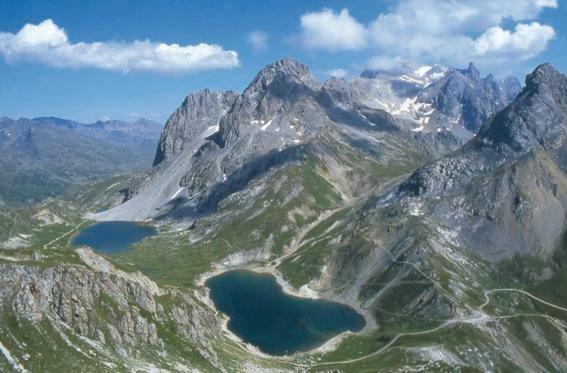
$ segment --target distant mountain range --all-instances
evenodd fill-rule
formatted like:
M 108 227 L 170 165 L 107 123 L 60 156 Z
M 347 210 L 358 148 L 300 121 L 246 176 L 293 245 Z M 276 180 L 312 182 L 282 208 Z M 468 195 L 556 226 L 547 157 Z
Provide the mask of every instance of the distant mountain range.
M 23 118 L 16 120 L 0 118 L 0 151 L 2 155 L 0 162 L 0 171 L 4 177 L 0 181 L 0 201 L 5 203 L 33 201 L 61 193 L 70 185 L 106 177 L 113 174 L 145 169 L 151 163 L 162 128 L 161 124 L 145 119 L 141 119 L 135 122 L 109 121 L 86 124 L 64 119 L 51 117 L 29 119 Z

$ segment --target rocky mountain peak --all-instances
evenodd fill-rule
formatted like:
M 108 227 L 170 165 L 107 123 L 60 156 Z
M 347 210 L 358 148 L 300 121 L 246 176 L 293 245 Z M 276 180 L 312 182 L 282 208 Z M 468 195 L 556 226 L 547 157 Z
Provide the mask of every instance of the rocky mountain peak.
M 388 77 L 400 75 L 404 73 L 408 69 L 404 69 L 401 68 L 397 69 L 391 69 L 387 70 L 383 69 L 367 69 L 363 70 L 359 76 L 360 78 L 369 79 L 374 79 L 382 77 Z
M 567 133 L 566 129 L 567 111 L 567 78 L 549 64 L 542 64 L 526 77 L 526 86 L 515 101 L 507 108 L 498 114 L 494 119 L 481 129 L 479 136 L 480 140 L 497 145 L 504 145 L 503 149 L 511 149 L 517 152 L 524 153 L 539 145 L 548 151 L 554 152 L 563 147 Z
M 499 81 L 500 86 L 508 102 L 512 102 L 518 94 L 522 90 L 522 86 L 519 80 L 514 76 L 507 76 Z
M 476 67 L 473 62 L 470 62 L 467 69 L 463 70 L 461 70 L 461 73 L 465 76 L 477 82 L 480 78 L 480 73 L 478 69 Z
M 294 60 L 285 58 L 277 61 L 264 67 L 255 77 L 242 94 L 236 100 L 232 108 L 220 122 L 220 130 L 215 142 L 224 147 L 227 142 L 233 141 L 242 134 L 270 123 L 284 106 L 288 107 L 294 103 L 302 100 L 309 96 L 314 97 L 321 88 L 321 83 L 312 76 L 308 67 Z
M 275 76 L 279 74 L 285 74 L 293 76 L 301 79 L 302 77 L 311 76 L 309 68 L 305 65 L 295 60 L 287 58 L 283 58 L 265 66 L 257 75 L 257 78 L 266 78 L 268 79 Z
M 308 67 L 292 59 L 286 58 L 277 61 L 264 67 L 255 77 L 243 93 L 244 96 L 249 95 L 254 95 L 260 92 L 268 90 L 274 91 L 277 94 L 279 90 L 283 90 L 282 94 L 288 91 L 292 86 L 299 85 L 303 85 L 316 90 L 320 85 L 318 81 L 312 76 Z
M 565 91 L 567 84 L 567 78 L 557 70 L 549 63 L 545 63 L 540 65 L 531 73 L 526 77 L 526 90 L 532 90 L 536 89 L 539 90 L 540 86 L 545 85 L 546 89 L 557 90 L 557 89 Z
M 229 91 L 219 91 L 219 92 L 208 90 L 210 89 L 206 88 L 205 89 L 198 91 L 190 93 L 183 101 L 182 106 L 187 110 L 197 109 L 199 107 L 206 107 L 210 104 L 229 97 L 230 96 L 235 96 L 236 93 Z
M 556 248 L 564 232 L 566 195 L 564 184 L 567 159 L 567 79 L 550 65 L 544 64 L 535 69 L 526 79 L 526 88 L 508 105 L 485 123 L 476 137 L 459 150 L 420 168 L 400 185 L 394 198 L 408 196 L 435 201 L 428 206 L 430 214 L 437 217 L 449 226 L 458 227 L 460 239 L 466 242 L 466 246 L 480 253 L 490 260 L 496 261 L 522 253 L 531 255 L 551 252 Z

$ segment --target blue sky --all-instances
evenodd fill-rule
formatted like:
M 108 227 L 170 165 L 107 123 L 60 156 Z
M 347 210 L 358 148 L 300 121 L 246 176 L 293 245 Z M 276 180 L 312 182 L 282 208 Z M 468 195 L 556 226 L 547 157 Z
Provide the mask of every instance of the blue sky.
M 388 68 L 404 64 L 439 63 L 463 67 L 471 59 L 486 73 L 523 75 L 541 62 L 549 61 L 562 71 L 567 71 L 567 13 L 561 0 L 456 0 L 452 2 L 433 0 L 282 1 L 266 0 L 251 1 L 224 0 L 196 1 L 184 0 L 144 1 L 0 0 L 0 116 L 19 117 L 58 116 L 88 122 L 103 118 L 133 120 L 142 116 L 162 121 L 178 106 L 188 92 L 204 88 L 242 90 L 262 66 L 279 58 L 292 57 L 306 63 L 319 78 L 324 79 L 330 74 L 354 76 L 367 67 Z

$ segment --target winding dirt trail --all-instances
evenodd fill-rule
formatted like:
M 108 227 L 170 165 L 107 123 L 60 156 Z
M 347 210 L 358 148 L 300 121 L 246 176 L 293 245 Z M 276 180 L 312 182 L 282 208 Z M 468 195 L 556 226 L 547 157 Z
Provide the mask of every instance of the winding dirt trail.
M 467 323 L 474 324 L 481 323 L 498 319 L 518 317 L 524 316 L 529 317 L 550 317 L 543 314 L 529 314 L 521 313 L 513 315 L 503 316 L 492 316 L 484 314 L 482 310 L 490 303 L 490 299 L 489 295 L 498 292 L 516 292 L 527 296 L 534 300 L 551 307 L 562 311 L 567 312 L 567 308 L 565 308 L 541 299 L 526 291 L 520 289 L 508 288 L 500 288 L 496 289 L 491 289 L 484 292 L 486 300 L 478 309 L 480 315 L 475 317 L 456 318 L 448 320 L 434 328 L 422 331 L 397 334 L 391 341 L 377 351 L 361 357 L 345 360 L 330 362 L 324 362 L 311 365 L 305 365 L 304 368 L 309 369 L 333 365 L 343 365 L 358 362 L 372 357 L 378 355 L 386 350 L 396 343 L 401 338 L 407 336 L 412 336 L 429 334 L 435 332 L 452 325 L 460 323 Z
M 69 235 L 78 229 L 84 224 L 86 223 L 86 221 L 82 221 L 70 230 L 66 232 L 47 243 L 43 245 L 42 249 L 48 249 L 49 247 L 50 246 L 61 239 Z
M 567 312 L 567 308 L 562 307 L 546 301 L 541 299 L 526 291 L 518 289 L 512 288 L 501 288 L 497 289 L 493 289 L 485 291 L 484 294 L 486 301 L 479 308 L 480 311 L 489 304 L 490 300 L 488 295 L 499 292 L 517 292 L 527 296 L 534 300 L 551 307 L 559 310 Z

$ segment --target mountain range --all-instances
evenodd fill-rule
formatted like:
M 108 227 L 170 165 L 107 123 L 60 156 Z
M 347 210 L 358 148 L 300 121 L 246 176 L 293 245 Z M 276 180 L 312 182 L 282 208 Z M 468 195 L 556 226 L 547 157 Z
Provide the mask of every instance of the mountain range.
M 100 121 L 89 125 L 59 118 L 43 117 L 31 119 L 22 118 L 17 120 L 6 118 L 0 119 L 0 150 L 3 156 L 0 162 L 0 169 L 4 176 L 0 184 L 0 200 L 4 203 L 22 203 L 40 200 L 46 197 L 61 194 L 69 186 L 108 177 L 114 174 L 142 170 L 149 166 L 162 128 L 158 123 L 143 119 L 131 123 L 119 121 Z
M 101 215 L 98 219 L 144 220 L 148 218 L 165 217 L 169 214 L 190 216 L 214 207 L 215 203 L 260 174 L 281 166 L 309 148 L 325 148 L 330 142 L 349 146 L 351 152 L 373 152 L 381 158 L 380 163 L 387 163 L 397 149 L 401 157 L 409 156 L 402 147 L 408 146 L 427 159 L 433 159 L 455 149 L 477 132 L 481 124 L 510 102 L 520 90 L 520 83 L 513 77 L 498 81 L 489 75 L 483 79 L 472 63 L 466 71 L 438 66 L 424 66 L 405 73 L 364 71 L 358 79 L 332 79 L 321 83 L 313 77 L 306 66 L 292 60 L 284 59 L 266 67 L 257 75 L 241 95 L 231 92 L 213 92 L 206 90 L 190 95 L 166 123 L 149 178 L 132 193 L 133 198 L 115 210 Z

